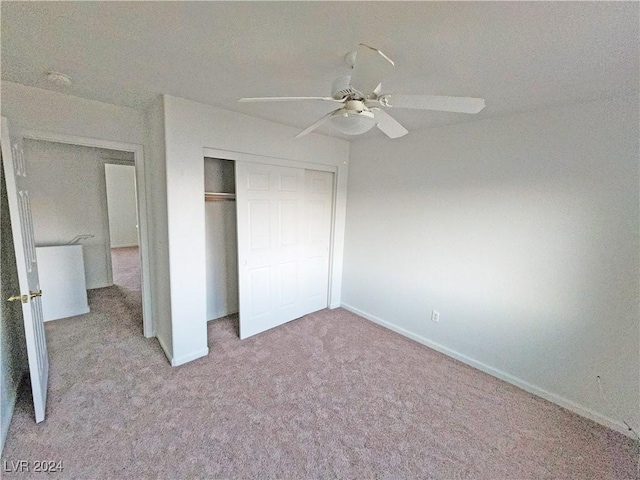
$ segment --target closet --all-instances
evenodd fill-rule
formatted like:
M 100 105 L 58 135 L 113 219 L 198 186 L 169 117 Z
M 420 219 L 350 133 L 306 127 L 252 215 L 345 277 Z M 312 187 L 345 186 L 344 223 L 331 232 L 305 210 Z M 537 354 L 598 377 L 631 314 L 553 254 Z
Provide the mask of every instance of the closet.
M 329 268 L 334 187 L 334 176 L 333 172 L 267 164 L 205 158 L 205 177 L 207 272 L 207 316 L 210 321 L 239 311 L 240 337 L 245 338 L 327 307 L 329 287 Z
M 238 312 L 237 240 L 234 167 L 233 161 L 210 158 L 204 158 L 204 167 L 205 233 L 206 254 L 207 320 L 217 319 Z

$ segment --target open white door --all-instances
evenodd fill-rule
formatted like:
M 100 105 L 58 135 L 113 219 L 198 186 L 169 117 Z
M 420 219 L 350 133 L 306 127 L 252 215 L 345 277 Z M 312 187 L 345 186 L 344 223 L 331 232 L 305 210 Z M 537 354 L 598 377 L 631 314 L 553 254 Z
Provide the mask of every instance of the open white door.
M 22 307 L 29 366 L 36 421 L 38 423 L 44 420 L 45 416 L 49 366 L 41 303 L 33 226 L 28 191 L 25 185 L 27 174 L 21 139 L 10 137 L 7 119 L 2 116 L 0 142 L 7 192 L 20 290 L 10 298 L 2 300 L 21 301 Z

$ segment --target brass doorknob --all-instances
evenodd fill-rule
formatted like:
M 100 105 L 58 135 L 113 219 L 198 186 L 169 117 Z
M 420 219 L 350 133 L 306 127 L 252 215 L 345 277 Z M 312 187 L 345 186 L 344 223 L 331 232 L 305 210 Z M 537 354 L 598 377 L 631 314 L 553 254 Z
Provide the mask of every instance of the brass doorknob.
M 10 297 L 6 300 L 11 301 L 20 301 L 23 303 L 27 303 L 29 297 L 26 295 L 15 295 Z
M 23 303 L 27 303 L 29 299 L 31 299 L 42 296 L 42 291 L 40 290 L 36 292 L 30 292 L 29 295 L 16 295 L 12 296 L 7 299 L 9 301 L 20 301 Z

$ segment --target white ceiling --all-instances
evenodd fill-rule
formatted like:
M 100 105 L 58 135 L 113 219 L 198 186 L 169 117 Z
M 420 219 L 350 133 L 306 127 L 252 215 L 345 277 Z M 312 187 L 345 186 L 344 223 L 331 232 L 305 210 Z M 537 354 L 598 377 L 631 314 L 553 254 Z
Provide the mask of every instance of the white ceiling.
M 323 103 L 237 105 L 236 99 L 243 96 L 329 95 L 332 79 L 348 72 L 342 58 L 360 42 L 378 47 L 397 63 L 394 76 L 382 83 L 386 93 L 475 96 L 486 98 L 487 108 L 477 116 L 396 109 L 390 112 L 410 130 L 618 95 L 640 92 L 638 2 L 371 2 L 2 2 L 2 79 L 124 106 L 143 108 L 152 97 L 165 93 L 303 128 L 334 107 Z M 51 86 L 43 77 L 47 70 L 63 71 L 73 78 L 72 87 Z M 319 132 L 339 137 L 327 124 Z

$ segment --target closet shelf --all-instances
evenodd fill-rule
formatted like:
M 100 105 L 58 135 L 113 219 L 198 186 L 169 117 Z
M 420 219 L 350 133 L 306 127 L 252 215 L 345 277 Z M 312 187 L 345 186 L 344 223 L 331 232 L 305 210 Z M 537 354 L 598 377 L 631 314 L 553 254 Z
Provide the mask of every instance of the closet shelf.
M 236 196 L 234 193 L 227 193 L 209 192 L 205 192 L 204 195 L 205 201 L 222 201 L 235 200 Z

